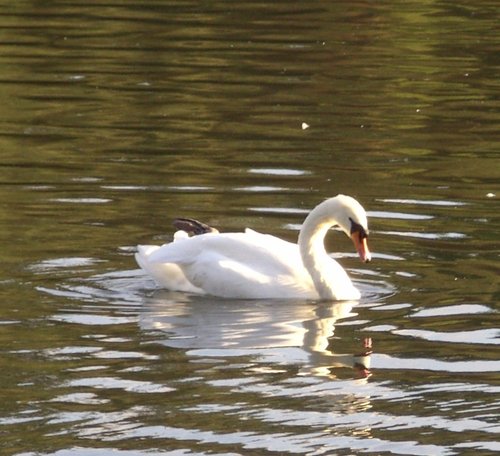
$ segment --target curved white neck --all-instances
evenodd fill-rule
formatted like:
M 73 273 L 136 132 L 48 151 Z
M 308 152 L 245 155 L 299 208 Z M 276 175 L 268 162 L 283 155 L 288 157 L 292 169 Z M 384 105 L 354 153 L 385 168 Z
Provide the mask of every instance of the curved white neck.
M 298 243 L 302 260 L 305 267 L 309 273 L 316 289 L 321 299 L 345 299 L 342 295 L 346 291 L 338 289 L 342 287 L 344 290 L 346 285 L 353 288 L 351 281 L 343 269 L 334 262 L 327 253 L 324 246 L 324 239 L 329 229 L 333 226 L 338 224 L 338 218 L 340 215 L 341 205 L 333 198 L 323 202 L 310 212 L 304 222 L 299 235 Z M 332 266 L 336 265 L 335 274 L 332 273 Z

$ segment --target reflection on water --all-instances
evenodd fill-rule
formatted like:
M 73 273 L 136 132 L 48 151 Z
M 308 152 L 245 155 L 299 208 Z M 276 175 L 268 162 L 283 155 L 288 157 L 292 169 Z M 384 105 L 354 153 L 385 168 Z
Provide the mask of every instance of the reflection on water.
M 158 293 L 146 302 L 140 317 L 140 328 L 165 332 L 168 336 L 161 342 L 168 346 L 186 349 L 189 356 L 255 356 L 262 362 L 295 364 L 310 370 L 315 374 L 329 375 L 332 366 L 346 366 L 356 368 L 361 375 L 367 375 L 370 366 L 369 351 L 359 342 L 358 353 L 349 355 L 334 353 L 332 346 L 335 324 L 338 320 L 352 315 L 353 302 L 313 304 L 291 301 L 287 302 L 273 301 L 264 302 L 256 301 L 227 301 L 211 298 L 189 298 L 169 293 Z M 338 345 L 342 348 L 342 340 L 337 340 Z

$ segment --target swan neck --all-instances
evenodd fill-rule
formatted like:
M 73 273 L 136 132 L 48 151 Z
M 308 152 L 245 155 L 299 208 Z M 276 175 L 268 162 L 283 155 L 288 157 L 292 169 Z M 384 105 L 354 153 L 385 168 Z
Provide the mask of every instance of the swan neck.
M 304 266 L 309 273 L 316 289 L 321 299 L 336 299 L 336 294 L 331 281 L 325 274 L 328 270 L 328 265 L 332 260 L 328 255 L 324 246 L 324 239 L 328 231 L 332 226 L 337 225 L 337 221 L 336 214 L 339 208 L 330 201 L 326 201 L 314 209 L 306 218 L 301 229 L 298 242 L 301 256 Z

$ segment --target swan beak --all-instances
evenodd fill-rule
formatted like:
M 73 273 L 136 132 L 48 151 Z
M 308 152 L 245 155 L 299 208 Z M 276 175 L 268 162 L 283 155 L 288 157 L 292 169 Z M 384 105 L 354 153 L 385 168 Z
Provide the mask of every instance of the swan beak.
M 362 262 L 366 263 L 371 261 L 371 254 L 368 247 L 367 242 L 367 237 L 362 235 L 362 233 L 358 232 L 354 232 L 351 237 L 360 258 Z

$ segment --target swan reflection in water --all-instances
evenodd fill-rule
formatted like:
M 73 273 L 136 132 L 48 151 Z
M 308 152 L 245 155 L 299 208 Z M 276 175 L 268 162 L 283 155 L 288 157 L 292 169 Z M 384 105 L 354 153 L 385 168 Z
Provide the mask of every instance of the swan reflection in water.
M 353 367 L 357 378 L 367 378 L 370 374 L 371 340 L 367 338 L 358 342 L 355 353 L 345 354 L 334 353 L 333 349 L 342 344 L 340 338 L 332 345 L 335 324 L 338 320 L 350 316 L 355 301 L 313 303 L 302 300 L 238 301 L 159 290 L 145 300 L 140 316 L 141 329 L 166 333 L 158 342 L 166 346 L 185 349 L 189 355 L 204 357 L 255 356 L 259 361 L 300 366 L 300 373 L 334 376 L 334 368 Z

